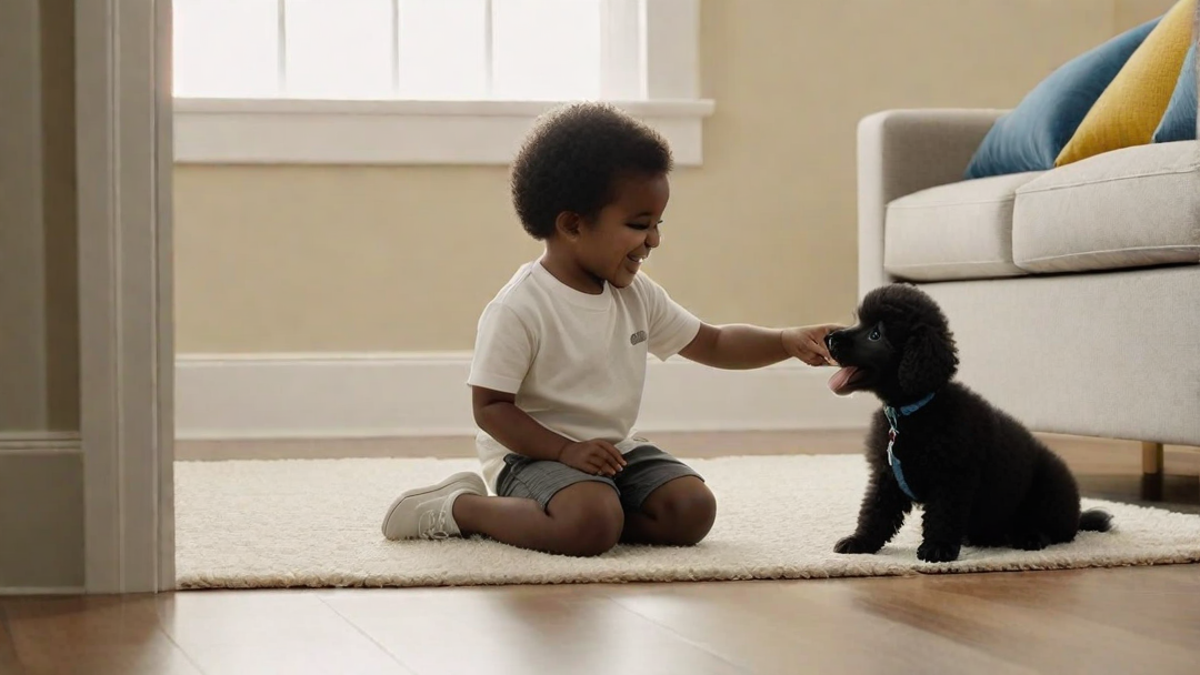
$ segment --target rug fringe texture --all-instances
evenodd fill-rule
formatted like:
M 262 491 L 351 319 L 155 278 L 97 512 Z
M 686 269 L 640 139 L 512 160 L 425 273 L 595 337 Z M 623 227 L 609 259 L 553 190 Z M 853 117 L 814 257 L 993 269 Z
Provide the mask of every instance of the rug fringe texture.
M 1080 534 L 1074 542 L 1035 552 L 965 547 L 959 560 L 948 564 L 924 564 L 915 557 L 920 538 L 920 510 L 911 513 L 898 536 L 877 555 L 839 555 L 831 552 L 836 541 L 853 530 L 866 479 L 865 461 L 856 455 L 789 455 L 721 458 L 689 461 L 706 479 L 718 500 L 718 519 L 707 539 L 694 548 L 620 546 L 597 558 L 573 558 L 526 551 L 480 538 L 394 542 L 382 538 L 379 521 L 394 498 L 405 489 L 435 482 L 456 471 L 479 469 L 475 460 L 415 459 L 374 459 L 177 462 L 176 469 L 177 580 L 179 588 L 394 587 L 525 584 L 612 583 L 819 578 L 1068 569 L 1200 562 L 1200 516 L 1085 498 L 1083 508 L 1103 507 L 1115 516 L 1113 532 Z

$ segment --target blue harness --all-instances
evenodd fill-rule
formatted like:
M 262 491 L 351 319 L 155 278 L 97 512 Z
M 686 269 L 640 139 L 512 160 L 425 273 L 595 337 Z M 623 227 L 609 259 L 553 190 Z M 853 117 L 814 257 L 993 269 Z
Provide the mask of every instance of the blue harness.
M 888 406 L 884 406 L 884 412 L 889 422 L 889 439 L 887 449 L 889 464 L 902 491 L 913 501 L 918 500 L 907 484 L 903 472 L 900 460 L 895 457 L 893 447 L 899 432 L 898 427 L 898 419 L 900 415 L 907 416 L 917 411 L 933 399 L 935 394 L 931 393 L 922 399 L 914 403 L 903 406 L 898 409 Z

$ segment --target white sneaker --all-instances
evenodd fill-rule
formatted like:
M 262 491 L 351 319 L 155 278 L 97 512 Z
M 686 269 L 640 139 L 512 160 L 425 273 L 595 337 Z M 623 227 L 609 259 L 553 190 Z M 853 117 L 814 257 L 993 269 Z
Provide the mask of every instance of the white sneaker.
M 404 492 L 391 505 L 382 523 L 382 533 L 388 540 L 407 539 L 442 539 L 452 536 L 462 536 L 452 514 L 453 501 L 462 493 L 484 496 L 488 494 L 485 483 L 478 474 L 471 472 L 460 472 L 433 486 L 414 489 Z

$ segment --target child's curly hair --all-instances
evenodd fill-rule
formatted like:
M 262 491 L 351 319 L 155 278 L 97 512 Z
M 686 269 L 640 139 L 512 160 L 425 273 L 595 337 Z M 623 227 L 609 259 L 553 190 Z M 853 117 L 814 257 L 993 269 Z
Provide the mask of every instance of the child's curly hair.
M 562 106 L 542 116 L 524 142 L 513 163 L 511 177 L 511 191 L 515 209 L 524 229 L 536 240 L 546 240 L 554 234 L 556 217 L 564 210 L 591 219 L 614 198 L 613 188 L 616 178 L 628 174 L 654 176 L 665 175 L 672 169 L 673 161 L 669 145 L 656 131 L 608 103 L 585 102 Z

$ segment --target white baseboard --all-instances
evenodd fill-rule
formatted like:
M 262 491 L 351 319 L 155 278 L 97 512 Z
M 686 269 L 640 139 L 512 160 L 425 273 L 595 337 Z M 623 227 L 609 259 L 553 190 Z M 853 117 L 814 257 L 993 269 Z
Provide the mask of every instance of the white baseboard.
M 78 454 L 82 452 L 80 436 L 78 432 L 43 431 L 1 431 L 0 436 L 0 456 L 23 455 Z
M 475 433 L 466 382 L 471 358 L 470 352 L 381 354 L 359 353 L 333 354 L 179 355 L 176 364 L 176 434 L 179 439 L 328 438 L 470 435 Z M 836 397 L 825 386 L 832 369 L 813 369 L 798 362 L 749 371 L 721 371 L 676 358 L 666 362 L 650 360 L 639 430 L 649 432 L 688 431 L 742 431 L 864 428 L 877 404 L 873 396 Z

